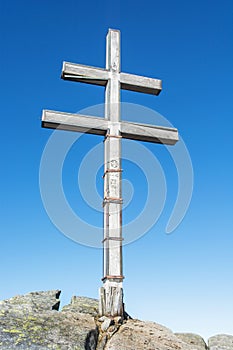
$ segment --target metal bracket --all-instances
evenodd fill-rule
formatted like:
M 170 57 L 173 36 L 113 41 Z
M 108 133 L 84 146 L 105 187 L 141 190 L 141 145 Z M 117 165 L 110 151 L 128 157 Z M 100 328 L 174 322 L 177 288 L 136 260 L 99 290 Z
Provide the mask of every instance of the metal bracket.
M 121 198 L 108 197 L 104 197 L 103 206 L 107 203 L 123 204 L 123 199 Z
M 122 139 L 122 136 L 120 135 L 114 135 L 107 133 L 105 136 L 103 143 L 104 141 L 105 143 L 106 139 L 113 138 Z
M 103 243 L 108 240 L 119 241 L 123 241 L 124 239 L 125 238 L 115 237 L 106 237 L 102 240 L 102 244 Z
M 121 275 L 115 276 L 109 275 L 107 275 L 103 277 L 102 280 L 103 281 L 107 279 L 107 280 L 112 279 L 114 279 L 123 280 L 125 277 Z
M 123 172 L 123 169 L 108 169 L 103 173 L 105 174 L 101 177 L 104 178 L 107 173 L 118 173 Z

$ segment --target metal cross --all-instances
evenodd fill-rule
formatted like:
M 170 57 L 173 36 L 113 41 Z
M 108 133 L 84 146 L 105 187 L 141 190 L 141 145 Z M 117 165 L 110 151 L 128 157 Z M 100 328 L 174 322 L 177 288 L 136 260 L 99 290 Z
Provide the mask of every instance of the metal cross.
M 100 304 L 99 311 L 100 315 L 115 316 L 123 316 L 124 312 L 123 296 L 122 243 L 122 216 L 121 157 L 121 139 L 125 138 L 143 141 L 173 145 L 178 141 L 178 133 L 177 129 L 122 121 L 120 117 L 120 89 L 124 89 L 134 91 L 157 95 L 161 92 L 161 80 L 124 73 L 120 72 L 120 31 L 109 29 L 107 36 L 106 47 L 106 69 L 91 67 L 67 62 L 63 62 L 62 79 L 103 86 L 105 86 L 105 118 L 98 118 L 75 114 L 44 110 L 42 118 L 42 126 L 48 128 L 57 128 L 67 130 L 82 132 L 104 136 L 104 197 L 103 201 L 104 211 L 104 227 L 103 250 L 104 254 L 103 271 L 103 286 L 100 290 Z

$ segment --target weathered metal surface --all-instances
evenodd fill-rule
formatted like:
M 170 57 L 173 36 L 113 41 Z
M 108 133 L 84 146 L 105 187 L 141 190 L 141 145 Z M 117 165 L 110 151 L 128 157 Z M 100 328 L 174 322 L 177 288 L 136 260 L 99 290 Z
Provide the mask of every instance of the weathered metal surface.
M 44 109 L 42 117 L 42 126 L 48 128 L 74 131 L 105 136 L 111 138 L 125 138 L 154 143 L 161 143 L 171 145 L 175 144 L 178 140 L 178 133 L 177 129 L 173 128 L 162 127 L 145 124 L 131 123 L 122 121 L 114 125 L 120 130 L 116 135 L 108 133 L 111 129 L 112 121 L 102 118 L 69 113 L 59 112 Z
M 104 142 L 105 161 L 104 170 L 105 174 L 104 181 L 104 196 L 105 200 L 104 211 L 104 240 L 103 244 L 104 250 L 103 283 L 104 291 L 102 305 L 104 305 L 104 309 L 99 311 L 104 315 L 109 315 L 114 316 L 123 314 L 122 265 L 122 194 L 121 177 L 122 173 L 113 171 L 121 169 L 121 138 L 119 125 L 120 119 L 120 85 L 119 81 L 120 63 L 120 32 L 115 30 L 109 30 L 106 40 L 106 68 L 110 73 L 110 78 L 107 84 L 105 94 L 105 119 L 109 121 L 109 127 Z M 115 278 L 109 278 L 109 276 L 115 276 Z M 111 200 L 106 201 L 107 197 Z
M 154 143 L 161 143 L 171 145 L 173 145 L 179 140 L 178 133 L 177 129 L 175 128 L 160 127 L 146 124 L 142 124 L 125 122 L 121 122 L 120 128 L 122 137 L 125 138 Z
M 114 316 L 118 315 L 123 316 L 124 314 L 123 293 L 123 288 L 119 286 L 121 282 L 114 282 L 110 280 L 106 280 L 105 284 L 104 282 L 104 287 L 100 288 L 99 307 L 99 311 L 100 315 Z
M 102 86 L 106 86 L 108 81 L 112 79 L 111 69 L 107 69 L 99 68 L 78 64 L 67 62 L 63 62 L 63 65 L 61 77 L 65 80 L 69 80 L 79 82 L 83 82 L 88 84 L 92 84 Z M 157 95 L 161 92 L 162 88 L 162 81 L 158 79 L 150 78 L 142 76 L 135 75 L 127 73 L 120 73 L 114 70 L 115 73 L 119 73 L 114 77 L 120 82 L 121 89 L 151 94 Z M 115 68 L 115 66 L 112 67 Z
M 108 121 L 102 118 L 98 118 L 86 116 L 78 114 L 73 114 L 69 113 L 59 112 L 48 110 L 43 110 L 42 119 L 42 126 L 46 128 L 58 129 L 63 130 L 74 131 L 92 134 L 100 135 L 104 136 L 108 127 Z
M 121 88 L 127 90 L 144 93 L 157 95 L 161 92 L 162 88 L 162 84 L 161 80 L 157 79 L 150 78 L 142 76 L 135 75 L 124 73 L 120 73 L 120 78 Z
M 105 136 L 104 143 L 104 198 L 103 205 L 104 209 L 103 268 L 103 286 L 100 290 L 100 302 L 99 311 L 101 315 L 123 316 L 124 312 L 122 280 L 123 282 L 122 253 L 122 196 L 121 175 L 122 171 L 121 166 L 121 141 L 122 137 L 136 140 L 173 145 L 178 141 L 178 134 L 177 129 L 157 126 L 120 121 L 120 89 L 124 89 L 151 94 L 158 95 L 162 88 L 161 80 L 140 76 L 120 72 L 120 31 L 109 29 L 106 40 L 106 69 L 65 62 L 63 63 L 62 78 L 68 80 L 103 86 L 105 87 L 105 118 L 100 118 L 75 114 L 52 111 L 47 110 L 43 111 L 42 126 L 48 128 L 55 128 L 81 132 Z
M 91 84 L 103 86 L 106 86 L 107 82 L 109 78 L 109 72 L 108 72 L 104 69 L 87 66 L 86 66 L 79 64 L 75 64 L 68 62 L 63 62 L 63 65 L 61 77 L 65 80 L 69 80 Z

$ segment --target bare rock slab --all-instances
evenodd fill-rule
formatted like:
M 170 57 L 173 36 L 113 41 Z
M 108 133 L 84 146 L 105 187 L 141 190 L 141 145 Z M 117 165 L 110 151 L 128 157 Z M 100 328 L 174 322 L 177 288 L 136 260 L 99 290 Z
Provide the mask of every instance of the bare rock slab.
M 117 350 L 121 349 L 128 350 L 140 350 L 144 349 L 155 350 L 178 350 L 194 350 L 194 348 L 189 345 L 178 338 L 167 328 L 155 323 L 151 322 L 144 322 L 137 320 L 129 320 L 125 323 L 124 323 L 108 342 L 104 350 Z
M 72 313 L 77 313 L 88 314 L 94 317 L 98 316 L 98 309 L 99 303 L 97 299 L 87 298 L 89 297 L 83 297 L 73 296 L 71 300 L 71 303 L 63 307 L 62 312 L 64 312 L 68 311 Z
M 220 335 L 216 335 L 208 339 L 208 342 L 209 350 L 233 350 L 233 335 L 221 334 Z
M 206 350 L 208 349 L 206 344 L 203 338 L 199 335 L 191 333 L 175 333 L 176 336 L 184 342 L 188 344 L 194 348 L 192 349 L 199 350 Z
M 54 350 L 95 350 L 98 337 L 98 331 L 93 316 L 87 313 L 73 312 L 66 310 L 59 312 L 57 310 L 59 291 L 52 291 L 48 292 L 38 292 L 16 297 L 0 302 L 0 350 Z
M 39 312 L 53 310 L 58 310 L 59 308 L 60 302 L 59 298 L 61 291 L 59 290 L 52 290 L 50 291 L 32 292 L 25 295 L 18 295 L 14 297 L 7 300 L 0 301 L 0 309 L 9 308 L 9 309 L 13 309 L 24 310 L 24 312 Z
M 120 317 L 110 318 L 104 316 L 100 318 L 98 314 L 98 300 L 84 297 L 73 297 L 70 304 L 64 307 L 60 313 L 59 306 L 60 302 L 59 298 L 60 294 L 60 290 L 52 290 L 54 291 L 28 293 L 22 296 L 17 296 L 7 300 L 0 301 L 0 350 L 119 350 L 213 350 L 233 350 L 233 336 L 224 334 L 213 336 L 208 341 L 209 347 L 208 349 L 203 339 L 199 335 L 188 333 L 179 333 L 175 334 L 167 328 L 153 322 L 145 322 L 132 319 L 124 320 Z

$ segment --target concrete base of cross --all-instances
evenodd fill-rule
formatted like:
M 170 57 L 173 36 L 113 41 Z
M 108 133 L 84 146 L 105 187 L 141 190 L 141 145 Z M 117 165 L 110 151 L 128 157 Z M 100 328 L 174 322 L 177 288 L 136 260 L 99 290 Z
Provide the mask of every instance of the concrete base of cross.
M 99 312 L 100 316 L 108 316 L 112 317 L 121 316 L 123 319 L 125 314 L 124 309 L 123 296 L 123 292 L 122 283 L 106 280 L 103 285 L 104 286 L 100 288 L 99 293 L 100 294 L 99 299 Z

